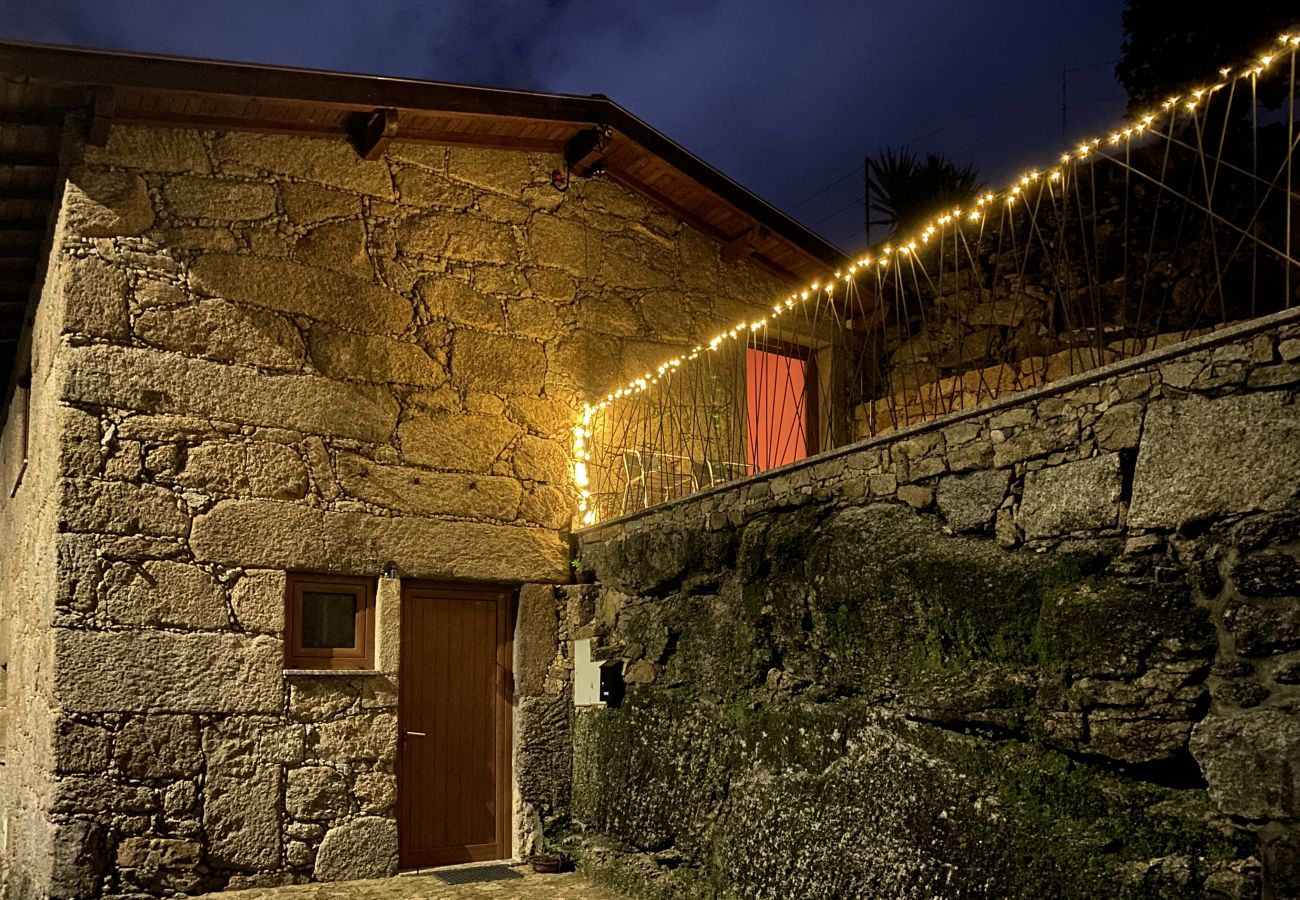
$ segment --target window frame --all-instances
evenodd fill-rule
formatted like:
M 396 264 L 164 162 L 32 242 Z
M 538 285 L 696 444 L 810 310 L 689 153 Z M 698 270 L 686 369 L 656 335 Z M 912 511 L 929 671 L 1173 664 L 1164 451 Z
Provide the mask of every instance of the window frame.
M 288 572 L 287 576 L 284 645 L 286 669 L 373 671 L 375 658 L 375 620 L 377 579 L 373 578 L 314 573 Z M 356 642 L 349 648 L 303 648 L 302 643 L 302 596 L 308 592 L 352 594 L 356 600 L 355 627 Z

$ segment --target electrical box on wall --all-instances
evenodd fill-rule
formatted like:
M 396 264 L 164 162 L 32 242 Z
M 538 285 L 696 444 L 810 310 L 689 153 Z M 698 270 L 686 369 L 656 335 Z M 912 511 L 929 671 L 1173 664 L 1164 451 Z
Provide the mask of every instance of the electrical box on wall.
M 574 703 L 576 707 L 604 706 L 617 707 L 622 701 L 625 688 L 620 660 L 593 660 L 591 656 L 591 639 L 582 639 L 573 642 L 574 678 Z

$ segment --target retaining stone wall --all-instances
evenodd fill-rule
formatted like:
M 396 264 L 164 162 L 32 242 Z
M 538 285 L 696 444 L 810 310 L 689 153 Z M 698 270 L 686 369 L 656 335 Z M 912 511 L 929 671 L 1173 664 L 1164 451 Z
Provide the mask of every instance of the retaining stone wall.
M 629 692 L 619 709 L 580 709 L 575 717 L 569 828 L 592 869 L 649 897 L 956 897 L 1287 897 L 1300 892 L 1300 810 L 1293 762 L 1300 754 L 1300 315 L 1292 311 L 833 454 L 582 532 L 582 554 L 602 583 L 593 597 L 565 604 L 565 633 L 596 639 L 596 654 L 619 661 Z
M 545 582 L 568 579 L 569 432 L 581 400 L 759 306 L 784 287 L 750 264 L 722 264 L 717 245 L 608 181 L 578 181 L 564 194 L 548 184 L 558 156 L 396 143 L 379 162 L 360 162 L 345 140 L 115 127 L 105 149 L 75 147 L 42 306 L 61 317 L 50 345 L 60 424 L 39 437 L 61 466 L 45 538 L 56 539 L 58 588 L 33 592 L 44 612 L 13 613 L 47 650 L 59 716 L 49 736 L 53 757 L 22 760 L 19 776 L 50 784 L 52 795 L 29 803 L 50 818 L 66 846 L 51 869 L 45 850 L 8 854 L 11 897 L 143 896 L 390 873 L 396 866 L 395 783 L 398 581 L 380 581 L 380 663 L 376 674 L 313 676 L 281 672 L 285 569 L 375 576 L 391 560 L 402 576 Z M 27 521 L 30 508 L 0 499 L 0 516 Z

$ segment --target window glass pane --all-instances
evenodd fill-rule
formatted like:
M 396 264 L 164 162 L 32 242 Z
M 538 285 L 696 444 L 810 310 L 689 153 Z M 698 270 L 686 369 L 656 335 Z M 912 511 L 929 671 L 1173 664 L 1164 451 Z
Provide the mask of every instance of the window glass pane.
M 317 592 L 307 591 L 302 594 L 301 617 L 301 647 L 306 648 L 351 648 L 357 646 L 356 629 L 357 597 L 351 593 Z

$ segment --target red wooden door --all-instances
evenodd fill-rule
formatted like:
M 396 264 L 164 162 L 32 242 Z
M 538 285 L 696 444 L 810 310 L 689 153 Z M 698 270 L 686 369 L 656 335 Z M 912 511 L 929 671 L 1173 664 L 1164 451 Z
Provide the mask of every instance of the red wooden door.
M 513 590 L 507 587 L 448 583 L 404 584 L 402 601 L 399 691 L 398 817 L 401 868 L 410 869 L 510 857 L 511 634 Z

